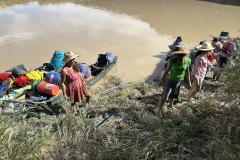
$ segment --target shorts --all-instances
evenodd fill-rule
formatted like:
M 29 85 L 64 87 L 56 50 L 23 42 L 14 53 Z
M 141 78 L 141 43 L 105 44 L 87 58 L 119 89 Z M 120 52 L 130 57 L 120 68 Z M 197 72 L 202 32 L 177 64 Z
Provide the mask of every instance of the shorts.
M 178 97 L 180 93 L 181 82 L 179 81 L 173 81 L 168 79 L 166 82 L 162 95 L 163 100 L 168 100 L 168 98 L 171 98 L 178 99 Z

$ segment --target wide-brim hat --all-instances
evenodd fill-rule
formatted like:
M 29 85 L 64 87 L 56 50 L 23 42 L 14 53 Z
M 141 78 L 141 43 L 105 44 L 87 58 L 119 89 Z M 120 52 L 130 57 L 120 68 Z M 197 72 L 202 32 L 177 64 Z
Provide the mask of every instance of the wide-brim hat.
M 174 50 L 173 54 L 188 54 L 188 53 L 184 48 L 182 45 L 177 45 L 174 47 Z
M 79 55 L 75 55 L 72 51 L 69 51 L 64 53 L 64 57 L 62 61 L 66 63 L 78 57 L 79 57 Z
M 212 47 L 211 43 L 207 42 L 203 42 L 202 45 L 197 46 L 196 49 L 202 51 L 209 51 L 214 49 L 214 47 Z

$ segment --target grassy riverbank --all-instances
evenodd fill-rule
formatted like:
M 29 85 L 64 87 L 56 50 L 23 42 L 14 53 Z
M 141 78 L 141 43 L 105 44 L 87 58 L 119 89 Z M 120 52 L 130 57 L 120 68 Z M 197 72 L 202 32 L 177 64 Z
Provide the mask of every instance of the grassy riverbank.
M 240 115 L 239 101 L 240 91 L 240 65 L 238 60 L 236 65 L 223 71 L 221 81 L 206 81 L 202 91 L 198 93 L 194 103 L 190 104 L 184 101 L 181 103 L 176 104 L 174 108 L 165 108 L 163 116 L 159 117 L 157 113 L 156 105 L 162 89 L 156 87 L 156 82 L 143 82 L 127 83 L 124 85 L 120 78 L 113 79 L 108 88 L 119 85 L 112 90 L 103 91 L 93 97 L 91 104 L 87 107 L 80 107 L 78 115 L 74 115 L 68 106 L 67 102 L 63 102 L 67 113 L 58 115 L 48 115 L 43 113 L 27 119 L 24 114 L 12 115 L 0 115 L 0 159 L 239 159 L 240 157 Z M 109 116 L 112 112 L 117 112 L 104 123 L 97 128 L 95 128 L 100 122 Z M 186 89 L 183 89 L 181 95 L 183 98 L 186 94 Z

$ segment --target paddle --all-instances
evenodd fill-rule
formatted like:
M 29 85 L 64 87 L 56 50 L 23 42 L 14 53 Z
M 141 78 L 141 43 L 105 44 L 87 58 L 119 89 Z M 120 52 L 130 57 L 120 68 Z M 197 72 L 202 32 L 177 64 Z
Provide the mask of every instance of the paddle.
M 105 122 L 111 117 L 117 113 L 118 112 L 113 111 L 109 116 L 99 123 L 96 127 L 91 130 L 91 132 L 95 131 L 97 128 Z

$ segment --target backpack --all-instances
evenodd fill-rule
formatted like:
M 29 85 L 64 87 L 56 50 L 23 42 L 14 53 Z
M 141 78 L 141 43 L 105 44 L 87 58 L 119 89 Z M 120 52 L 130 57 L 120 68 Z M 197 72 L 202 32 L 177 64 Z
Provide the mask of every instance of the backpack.
M 97 62 L 97 67 L 102 67 L 107 65 L 108 61 L 106 55 L 107 54 L 99 54 Z
M 6 80 L 7 79 L 12 77 L 12 74 L 9 72 L 2 72 L 4 73 L 0 73 L 0 82 L 2 82 Z
M 16 78 L 23 75 L 28 72 L 30 71 L 26 68 L 25 68 L 23 64 L 21 64 L 17 66 L 12 69 L 12 75 Z
M 229 49 L 228 49 L 230 45 L 231 45 L 235 43 L 232 41 L 228 41 L 224 43 L 221 50 L 219 51 L 224 54 L 228 54 L 229 51 L 230 53 Z
M 91 71 L 87 64 L 82 62 L 79 62 L 78 64 L 80 71 L 80 72 L 84 78 L 86 78 L 90 76 L 91 75 Z
M 17 78 L 15 78 L 14 82 L 17 87 L 23 87 L 27 85 L 29 81 L 28 77 L 24 76 L 20 76 Z
M 31 70 L 33 71 L 28 72 L 26 75 L 31 85 L 33 82 L 33 81 L 37 81 L 35 80 L 39 81 L 43 80 L 44 73 L 40 71 L 36 70 Z
M 60 73 L 56 72 L 50 72 L 46 74 L 45 77 L 45 81 L 49 83 L 59 85 L 60 79 Z
M 63 62 L 62 61 L 64 57 L 64 52 L 60 51 L 55 51 L 51 59 L 50 63 L 53 64 L 56 69 L 59 69 L 62 65 L 63 67 Z
M 41 71 L 45 73 L 51 72 L 52 71 L 56 71 L 56 69 L 54 65 L 50 63 L 43 63 L 42 67 L 39 69 Z

